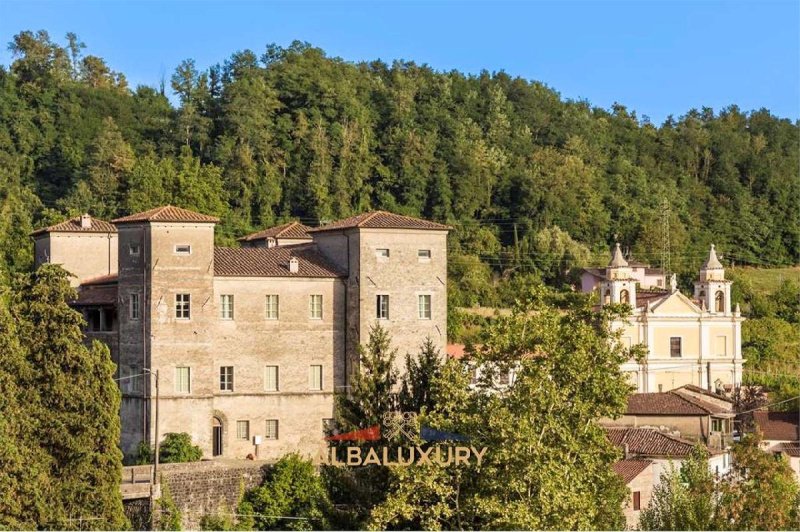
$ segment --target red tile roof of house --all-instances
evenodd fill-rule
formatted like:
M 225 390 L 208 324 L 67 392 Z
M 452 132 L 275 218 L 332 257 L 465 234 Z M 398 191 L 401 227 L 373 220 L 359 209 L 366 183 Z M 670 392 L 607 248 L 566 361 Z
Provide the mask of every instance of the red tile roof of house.
M 453 229 L 449 226 L 426 220 L 392 213 L 384 211 L 373 211 L 354 216 L 341 220 L 335 221 L 323 226 L 311 229 L 309 232 L 318 232 L 356 228 L 410 229 L 425 230 L 448 230 Z
M 666 392 L 644 393 L 632 393 L 628 398 L 626 414 L 633 415 L 694 415 L 701 416 L 712 415 L 733 414 L 732 410 L 692 396 L 687 393 L 681 393 L 680 388 Z
M 755 423 L 761 431 L 765 440 L 788 441 L 796 441 L 800 440 L 800 436 L 798 433 L 798 412 L 776 412 L 758 411 L 753 413 Z
M 607 435 L 612 444 L 622 449 L 626 448 L 630 454 L 639 456 L 652 457 L 683 458 L 688 457 L 696 442 L 661 432 L 655 429 L 645 428 L 604 427 Z M 710 454 L 719 454 L 720 451 L 709 449 Z
M 214 249 L 214 275 L 232 277 L 304 277 L 333 278 L 342 277 L 347 275 L 331 263 L 318 251 L 315 244 L 299 244 L 288 246 L 279 246 L 271 248 L 230 248 L 218 247 Z M 295 256 L 298 260 L 298 273 L 289 272 L 289 260 Z
M 117 304 L 118 290 L 118 285 L 114 283 L 103 285 L 94 285 L 82 286 L 78 288 L 78 298 L 70 303 L 76 306 L 113 306 Z
M 146 211 L 115 219 L 112 223 L 117 224 L 143 222 L 179 222 L 202 223 L 219 223 L 219 218 L 207 215 L 186 209 L 170 205 L 158 207 Z
M 633 481 L 637 476 L 643 472 L 653 463 L 651 460 L 639 459 L 624 459 L 613 463 L 612 468 L 617 474 L 621 476 L 626 485 Z
M 781 451 L 790 456 L 795 457 L 800 457 L 800 443 L 794 442 L 786 442 L 781 444 Z
M 265 229 L 245 236 L 238 239 L 238 241 L 249 241 L 262 240 L 270 237 L 275 238 L 312 239 L 308 232 L 312 228 L 297 221 L 293 221 L 288 223 Z
M 90 227 L 81 227 L 81 216 L 77 216 L 47 227 L 38 229 L 31 233 L 30 236 L 34 236 L 45 233 L 60 232 L 102 233 L 116 233 L 117 229 L 114 225 L 106 221 L 91 217 L 89 217 L 91 222 Z

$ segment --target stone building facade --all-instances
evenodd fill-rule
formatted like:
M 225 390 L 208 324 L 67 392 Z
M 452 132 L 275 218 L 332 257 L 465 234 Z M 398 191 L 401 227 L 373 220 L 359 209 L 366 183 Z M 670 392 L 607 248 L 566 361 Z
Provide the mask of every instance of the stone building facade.
M 333 417 L 334 393 L 347 391 L 350 374 L 359 366 L 359 346 L 367 341 L 370 327 L 378 323 L 390 332 L 401 370 L 405 353 L 416 353 L 427 336 L 444 352 L 446 343 L 446 242 L 449 226 L 381 211 L 356 216 L 318 228 L 296 227 L 249 240 L 242 249 L 214 247 L 216 218 L 170 205 L 114 220 L 107 231 L 117 245 L 118 267 L 110 271 L 104 267 L 86 268 L 81 252 L 70 253 L 68 245 L 59 250 L 60 263 L 78 277 L 79 297 L 75 304 L 87 317 L 102 312 L 114 317 L 96 327 L 90 321 L 86 334 L 110 344 L 122 390 L 122 449 L 132 456 L 140 442 L 155 442 L 155 376 L 158 372 L 158 433 L 187 432 L 207 457 L 258 458 L 271 460 L 293 450 L 313 457 L 324 448 L 324 429 Z M 35 233 L 36 244 L 46 251 L 51 227 Z

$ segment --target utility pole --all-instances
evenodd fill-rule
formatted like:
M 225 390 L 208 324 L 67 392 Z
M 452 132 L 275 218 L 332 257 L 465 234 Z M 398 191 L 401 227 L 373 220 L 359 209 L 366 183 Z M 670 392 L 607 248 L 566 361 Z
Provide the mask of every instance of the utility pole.
M 661 251 L 661 267 L 665 276 L 669 274 L 671 270 L 670 249 L 670 221 L 671 215 L 669 202 L 665 196 L 662 200 L 661 211 L 662 250 Z
M 153 486 L 158 485 L 158 472 L 160 444 L 159 439 L 159 386 L 159 370 L 157 369 L 154 374 L 155 376 L 155 390 L 156 394 L 155 411 L 155 453 L 154 458 L 153 481 Z

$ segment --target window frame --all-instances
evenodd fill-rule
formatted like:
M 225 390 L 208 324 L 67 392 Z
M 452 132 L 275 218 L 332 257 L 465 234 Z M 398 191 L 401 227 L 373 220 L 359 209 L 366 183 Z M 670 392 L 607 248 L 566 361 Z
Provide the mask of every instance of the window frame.
M 389 248 L 376 248 L 375 253 L 377 260 L 382 261 L 386 261 L 390 259 L 391 253 Z
M 265 429 L 264 440 L 275 441 L 279 439 L 280 433 L 280 424 L 279 419 L 265 419 Z M 270 435 L 271 431 L 269 428 L 272 423 L 274 427 L 274 435 Z
M 235 371 L 234 366 L 219 366 L 219 391 L 228 393 L 234 391 L 235 379 L 234 380 Z
M 432 294 L 418 294 L 418 320 L 432 320 Z M 422 303 L 426 301 L 428 303 Z
M 316 320 L 322 320 L 324 315 L 323 310 L 323 294 L 310 294 L 309 299 L 309 319 Z M 318 309 L 315 303 L 317 301 L 317 297 L 319 302 Z M 315 310 L 318 310 L 318 316 L 316 315 Z
M 683 353 L 682 346 L 682 336 L 671 336 L 670 339 L 669 349 L 670 353 L 670 358 L 682 358 Z M 677 340 L 677 350 L 678 354 L 676 356 L 674 353 L 674 344 L 673 346 L 675 340 Z
M 191 293 L 175 293 L 174 301 L 175 305 L 175 319 L 177 320 L 186 321 L 191 320 Z M 183 298 L 185 297 L 185 300 L 178 300 Z M 186 316 L 182 316 L 185 312 Z
M 141 245 L 138 243 L 129 243 L 129 256 L 134 257 L 139 257 L 141 254 Z
M 173 250 L 175 255 L 187 256 L 192 254 L 192 248 L 191 244 L 175 244 Z M 186 248 L 182 249 L 179 248 Z
M 324 388 L 324 383 L 323 366 L 320 364 L 310 364 L 309 367 L 309 381 L 308 383 L 309 391 L 322 391 Z M 319 384 L 317 388 L 316 384 L 317 375 L 316 373 L 318 367 L 318 376 Z
M 250 438 L 250 420 L 236 420 L 236 439 L 241 440 L 248 441 Z M 244 436 L 242 436 L 242 427 L 244 427 L 245 432 L 246 432 Z
M 132 321 L 139 321 L 141 318 L 141 294 L 138 292 L 131 292 L 129 300 L 129 319 Z
M 280 298 L 278 294 L 265 294 L 265 319 L 271 321 L 280 320 Z M 274 316 L 271 316 L 270 313 L 271 307 L 270 302 L 274 297 Z
M 192 385 L 191 372 L 191 366 L 175 366 L 175 373 L 174 388 L 176 394 L 191 394 Z M 186 370 L 186 390 L 182 389 L 182 379 L 180 374 L 182 370 Z
M 430 262 L 432 259 L 432 250 L 430 249 L 418 249 L 417 253 L 417 257 L 419 262 Z
M 390 296 L 387 294 L 376 294 L 376 319 L 383 320 L 389 320 L 390 315 L 389 312 Z
M 264 365 L 264 392 L 280 392 L 280 365 Z M 268 382 L 267 375 L 270 368 L 275 368 L 275 385 L 273 389 L 268 387 Z
M 235 301 L 234 294 L 220 294 L 220 319 L 228 321 L 231 321 L 235 319 Z
M 639 491 L 635 491 L 633 492 L 632 493 L 632 504 L 634 512 L 635 511 L 640 511 L 641 509 L 641 492 Z

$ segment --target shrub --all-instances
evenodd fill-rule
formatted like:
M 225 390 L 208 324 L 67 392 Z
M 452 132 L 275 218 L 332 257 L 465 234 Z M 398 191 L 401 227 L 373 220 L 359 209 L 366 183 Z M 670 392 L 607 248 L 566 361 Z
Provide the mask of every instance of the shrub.
M 159 454 L 160 462 L 165 463 L 190 462 L 197 461 L 202 458 L 202 451 L 198 446 L 192 445 L 191 438 L 188 433 L 167 433 L 160 445 Z

